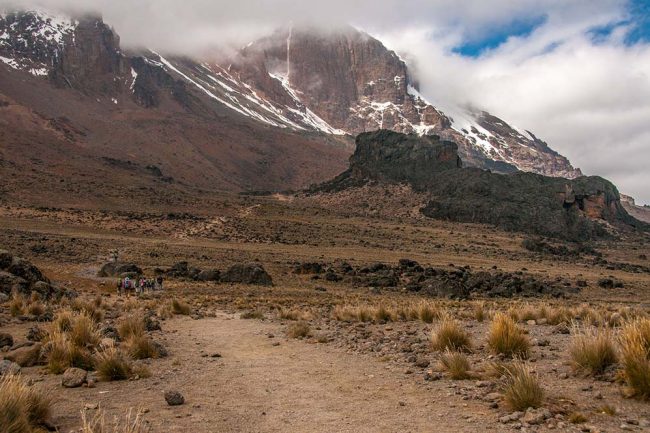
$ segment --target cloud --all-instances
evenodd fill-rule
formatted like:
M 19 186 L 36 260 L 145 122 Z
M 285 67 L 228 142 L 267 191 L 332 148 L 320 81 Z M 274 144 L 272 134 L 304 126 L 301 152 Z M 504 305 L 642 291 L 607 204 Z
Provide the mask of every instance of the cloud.
M 317 24 L 325 27 L 349 22 L 378 37 L 412 64 L 424 95 L 444 109 L 469 104 L 489 111 L 522 128 L 531 130 L 589 174 L 597 174 L 612 179 L 622 191 L 633 195 L 640 201 L 650 203 L 650 93 L 650 47 L 639 35 L 648 34 L 648 27 L 640 28 L 639 9 L 642 0 L 391 0 L 242 0 L 238 1 L 208 0 L 0 0 L 0 8 L 11 4 L 26 7 L 36 6 L 79 11 L 100 11 L 108 23 L 115 27 L 126 47 L 147 46 L 163 52 L 192 55 L 221 46 L 240 46 L 288 22 Z

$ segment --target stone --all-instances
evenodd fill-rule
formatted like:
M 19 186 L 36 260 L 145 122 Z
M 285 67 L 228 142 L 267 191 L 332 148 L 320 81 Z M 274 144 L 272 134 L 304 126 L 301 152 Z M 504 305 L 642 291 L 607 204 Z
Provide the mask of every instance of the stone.
M 134 263 L 108 262 L 103 265 L 100 269 L 97 274 L 98 277 L 118 277 L 124 274 L 129 274 L 142 275 L 142 269 Z
M 10 347 L 13 346 L 14 342 L 13 338 L 10 334 L 6 333 L 0 333 L 0 348 L 6 347 L 6 346 Z
M 268 286 L 272 286 L 273 282 L 271 277 L 259 263 L 250 263 L 248 264 L 237 264 L 230 267 L 221 277 L 221 281 L 226 282 Z
M 549 411 L 545 409 L 531 409 L 529 408 L 524 415 L 520 420 L 524 423 L 531 425 L 538 425 L 544 423 L 545 420 L 551 418 L 551 415 Z
M 22 367 L 31 367 L 38 364 L 41 356 L 42 343 L 34 343 L 34 344 L 21 347 L 11 351 L 6 354 L 5 358 L 15 362 Z
M 425 368 L 429 366 L 430 365 L 430 361 L 423 357 L 418 357 L 415 362 L 415 365 L 420 368 Z
M 76 388 L 82 386 L 86 382 L 87 376 L 87 371 L 74 367 L 66 369 L 62 376 L 62 386 L 66 388 Z
M 505 415 L 499 418 L 499 422 L 504 423 L 504 424 L 512 422 L 517 421 L 524 416 L 524 412 L 513 412 L 513 413 Z
M 180 392 L 176 391 L 166 391 L 164 395 L 164 397 L 169 406 L 176 406 L 184 404 L 185 400 L 183 396 Z
M 12 263 L 10 265 L 7 269 L 9 273 L 21 278 L 32 284 L 39 281 L 43 281 L 48 282 L 48 281 L 37 267 L 27 260 L 17 257 L 13 257 Z
M 29 329 L 26 335 L 27 340 L 34 342 L 39 342 L 43 340 L 47 335 L 47 332 L 43 329 L 37 326 L 34 326 Z
M 216 282 L 220 281 L 221 277 L 221 273 L 219 270 L 215 269 L 209 269 L 207 270 L 202 270 L 197 274 L 196 279 L 199 281 L 207 282 L 212 281 Z
M 0 376 L 5 375 L 13 375 L 18 374 L 21 370 L 21 366 L 14 362 L 5 359 L 0 361 Z

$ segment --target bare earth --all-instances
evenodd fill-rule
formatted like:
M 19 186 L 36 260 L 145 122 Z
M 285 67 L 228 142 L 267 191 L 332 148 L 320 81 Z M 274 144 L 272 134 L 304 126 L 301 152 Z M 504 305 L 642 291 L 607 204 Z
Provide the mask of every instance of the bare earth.
M 439 382 L 434 385 L 417 383 L 401 369 L 387 365 L 372 357 L 349 354 L 339 348 L 287 339 L 279 324 L 237 318 L 227 314 L 220 314 L 215 318 L 201 320 L 175 319 L 165 323 L 165 342 L 173 351 L 171 358 L 156 362 L 152 378 L 120 383 L 99 383 L 96 388 L 80 388 L 58 393 L 55 413 L 61 415 L 54 420 L 64 432 L 71 431 L 78 425 L 79 413 L 86 404 L 98 404 L 110 413 L 119 413 L 125 406 L 149 410 L 151 416 L 146 416 L 154 431 L 167 432 L 397 432 L 421 432 L 434 431 L 467 432 L 476 430 L 476 418 L 488 414 L 485 406 L 451 396 L 448 390 L 449 383 Z M 185 406 L 168 407 L 161 394 L 166 389 L 180 390 L 186 398 Z M 54 390 L 60 390 L 59 377 L 44 376 L 45 383 Z M 216 353 L 221 354 L 220 358 L 211 357 Z

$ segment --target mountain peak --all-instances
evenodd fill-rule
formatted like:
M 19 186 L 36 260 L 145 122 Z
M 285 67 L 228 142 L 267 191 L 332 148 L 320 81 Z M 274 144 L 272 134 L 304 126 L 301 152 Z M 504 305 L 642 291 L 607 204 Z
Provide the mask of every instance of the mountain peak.
M 72 18 L 39 11 L 4 14 L 0 19 L 0 61 L 10 68 L 48 79 L 61 87 L 70 87 L 85 93 L 97 93 L 115 98 L 124 93 L 131 93 L 130 99 L 146 107 L 157 106 L 162 93 L 170 93 L 184 108 L 204 113 L 194 100 L 185 96 L 187 89 L 208 98 L 208 102 L 265 125 L 307 133 L 315 132 L 333 135 L 356 135 L 363 132 L 385 129 L 422 135 L 437 135 L 458 144 L 460 155 L 466 165 L 504 172 L 523 170 L 552 176 L 575 177 L 582 175 L 570 162 L 532 134 L 514 127 L 490 113 L 473 110 L 457 110 L 445 113 L 421 95 L 406 63 L 379 40 L 351 26 L 341 26 L 325 30 L 303 26 L 287 26 L 266 37 L 253 42 L 229 58 L 217 60 L 164 57 L 154 52 L 144 52 L 138 57 L 129 57 L 121 53 L 119 36 L 97 16 Z

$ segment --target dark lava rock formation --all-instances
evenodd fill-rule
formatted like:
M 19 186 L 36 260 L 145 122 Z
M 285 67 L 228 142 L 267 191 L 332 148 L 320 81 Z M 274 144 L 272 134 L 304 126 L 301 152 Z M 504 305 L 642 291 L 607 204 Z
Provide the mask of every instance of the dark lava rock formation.
M 372 182 L 409 184 L 416 190 L 430 194 L 430 200 L 421 211 L 428 217 L 461 222 L 490 224 L 509 231 L 518 231 L 573 241 L 582 241 L 609 235 L 608 226 L 628 226 L 647 230 L 649 226 L 631 217 L 621 205 L 619 192 L 611 182 L 597 176 L 581 177 L 572 180 L 522 172 L 499 174 L 475 168 L 463 168 L 455 144 L 435 136 L 407 135 L 385 130 L 359 134 L 356 140 L 356 152 L 351 156 L 349 169 L 331 181 L 316 187 L 312 191 L 334 192 Z
M 423 267 L 413 260 L 403 259 L 395 266 L 383 263 L 354 267 L 345 262 L 327 263 L 297 263 L 294 268 L 294 273 L 305 275 L 312 274 L 312 279 L 325 279 L 331 281 L 340 281 L 358 287 L 368 287 L 391 290 L 404 290 L 429 296 L 452 299 L 466 299 L 473 296 L 502 297 L 535 297 L 539 296 L 556 297 L 565 297 L 570 294 L 579 292 L 580 288 L 570 280 L 558 278 L 550 280 L 522 272 L 508 272 L 496 270 L 487 271 L 483 270 L 476 271 L 468 267 L 456 267 L 452 266 L 445 268 Z
M 0 293 L 8 295 L 14 292 L 28 296 L 33 292 L 38 293 L 43 299 L 58 298 L 65 296 L 73 297 L 75 294 L 71 291 L 67 291 L 52 284 L 51 282 L 37 267 L 27 260 L 13 255 L 9 252 L 4 250 L 0 250 Z

